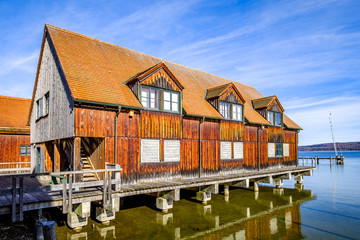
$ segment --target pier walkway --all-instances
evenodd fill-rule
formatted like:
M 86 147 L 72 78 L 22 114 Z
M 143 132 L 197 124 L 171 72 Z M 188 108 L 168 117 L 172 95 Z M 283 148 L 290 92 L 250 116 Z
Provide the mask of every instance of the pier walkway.
M 55 173 L 29 174 L 0 175 L 0 215 L 12 213 L 12 221 L 23 220 L 23 212 L 33 210 L 55 207 L 61 207 L 64 213 L 71 213 L 80 204 L 87 202 L 96 202 L 101 204 L 103 209 L 110 209 L 110 211 L 115 212 L 120 210 L 120 201 L 114 202 L 113 200 L 128 196 L 143 194 L 148 194 L 157 193 L 156 206 L 162 211 L 172 208 L 172 202 L 180 199 L 180 189 L 199 187 L 200 192 L 197 192 L 197 200 L 204 202 L 211 199 L 211 193 L 215 194 L 219 193 L 219 185 L 224 185 L 224 195 L 228 194 L 229 186 L 244 187 L 254 186 L 254 191 L 258 191 L 258 182 L 272 183 L 280 188 L 284 179 L 290 179 L 293 174 L 296 181 L 301 182 L 304 176 L 311 176 L 311 172 L 315 167 L 286 167 L 277 169 L 254 171 L 249 171 L 242 173 L 198 178 L 194 179 L 182 179 L 167 181 L 141 183 L 130 185 L 121 185 L 120 178 L 120 169 L 64 172 Z M 82 174 L 93 171 L 100 172 L 104 174 L 103 180 L 90 182 L 73 182 L 73 178 Z M 42 175 L 59 176 L 68 180 L 56 185 L 50 185 L 50 181 L 42 181 L 37 178 Z M 85 213 L 82 217 L 90 215 L 90 213 Z

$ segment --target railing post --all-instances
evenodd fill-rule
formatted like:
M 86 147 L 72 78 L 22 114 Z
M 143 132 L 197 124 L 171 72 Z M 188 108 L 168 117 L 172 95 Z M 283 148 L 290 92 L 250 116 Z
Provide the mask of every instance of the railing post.
M 105 171 L 103 182 L 103 205 L 104 209 L 106 206 L 106 202 L 107 196 L 106 197 L 107 185 L 107 175 Z
M 108 191 L 107 195 L 108 193 L 107 200 L 108 200 L 107 205 L 112 204 L 112 195 L 111 197 L 112 193 L 111 195 L 112 191 L 112 183 L 110 173 L 110 171 L 107 172 L 108 178 Z
M 66 204 L 67 192 L 66 193 L 67 181 L 66 183 L 67 179 L 67 175 L 65 173 L 63 176 L 63 189 L 62 193 L 63 197 L 63 214 L 68 213 L 68 208 Z
M 68 212 L 72 212 L 72 174 L 69 174 L 69 195 Z
M 16 222 L 16 189 L 17 191 L 16 186 L 16 177 L 12 177 L 12 222 Z

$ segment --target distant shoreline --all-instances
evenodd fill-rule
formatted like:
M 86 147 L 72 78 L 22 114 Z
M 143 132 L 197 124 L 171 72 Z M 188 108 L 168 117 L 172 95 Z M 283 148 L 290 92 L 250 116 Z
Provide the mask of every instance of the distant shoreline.
M 318 144 L 303 146 L 299 146 L 298 150 L 301 151 L 334 151 L 334 147 L 333 143 L 324 143 L 322 144 Z M 360 142 L 343 142 L 339 143 L 337 142 L 336 144 L 338 152 L 339 151 L 360 151 Z

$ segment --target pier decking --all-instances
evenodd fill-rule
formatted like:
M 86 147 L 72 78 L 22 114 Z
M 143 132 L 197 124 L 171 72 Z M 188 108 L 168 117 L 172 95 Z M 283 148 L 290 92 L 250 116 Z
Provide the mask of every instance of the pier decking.
M 221 185 L 230 186 L 228 185 L 249 187 L 249 183 L 253 183 L 256 189 L 258 182 L 272 183 L 281 187 L 283 179 L 291 179 L 291 174 L 297 177 L 296 181 L 301 181 L 303 175 L 309 176 L 314 167 L 290 167 L 277 169 L 246 172 L 238 174 L 231 174 L 224 176 L 220 176 L 206 177 L 194 179 L 186 179 L 158 182 L 153 182 L 130 185 L 120 185 L 120 179 L 115 179 L 110 177 L 110 172 L 118 172 L 122 169 L 114 170 L 95 170 L 106 173 L 103 180 L 90 182 L 78 182 L 72 183 L 72 177 L 77 174 L 78 175 L 80 171 L 67 172 L 57 173 L 58 175 L 69 176 L 69 183 L 65 182 L 57 185 L 50 185 L 48 181 L 40 181 L 32 174 L 19 174 L 8 176 L 0 176 L 0 215 L 12 213 L 12 220 L 15 221 L 17 212 L 21 221 L 23 216 L 23 211 L 27 211 L 55 207 L 62 207 L 64 213 L 71 213 L 74 205 L 86 202 L 101 202 L 104 208 L 113 205 L 112 199 L 141 194 L 164 193 L 165 199 L 170 201 L 168 208 L 172 208 L 172 201 L 180 200 L 175 196 L 171 197 L 166 196 L 167 193 L 176 190 L 196 187 L 209 188 L 209 186 L 217 186 L 208 191 L 204 192 L 211 197 L 211 193 L 218 193 L 218 186 Z M 159 209 L 164 210 L 164 208 L 158 207 Z M 53 175 L 56 173 L 52 173 L 48 175 Z M 116 209 L 120 209 L 117 205 Z

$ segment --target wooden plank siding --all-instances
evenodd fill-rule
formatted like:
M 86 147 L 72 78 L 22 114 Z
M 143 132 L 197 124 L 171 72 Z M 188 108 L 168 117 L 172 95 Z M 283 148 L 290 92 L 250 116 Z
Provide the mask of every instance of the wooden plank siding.
M 207 119 L 201 123 L 201 153 L 202 167 L 201 176 L 211 176 L 219 174 L 220 164 L 220 127 L 219 120 L 213 120 Z
M 229 121 L 220 121 L 220 141 L 230 141 L 232 145 L 232 150 L 234 142 L 244 142 L 245 134 L 245 126 L 243 122 Z M 224 172 L 239 171 L 244 169 L 244 162 L 245 164 L 244 158 L 242 159 L 226 160 L 222 160 L 220 161 L 221 165 L 220 166 L 221 172 Z
M 241 122 L 222 120 L 206 119 L 202 122 L 202 118 L 185 116 L 170 113 L 144 110 L 138 111 L 130 118 L 128 110 L 124 110 L 118 115 L 117 150 L 117 161 L 122 168 L 122 184 L 132 184 L 138 182 L 165 180 L 180 178 L 199 178 L 200 153 L 199 142 L 199 125 L 201 121 L 201 177 L 217 175 L 224 172 L 237 172 L 245 170 L 258 170 L 258 141 L 257 132 L 259 127 Z M 95 109 L 80 107 L 75 107 L 75 136 L 80 137 L 91 137 L 104 139 L 105 162 L 114 163 L 114 154 L 115 118 L 116 110 Z M 260 130 L 260 168 L 266 168 L 280 165 L 295 165 L 296 153 L 296 131 L 287 130 L 277 127 L 269 126 Z M 160 139 L 160 163 L 141 163 L 140 144 L 143 139 Z M 220 141 L 243 142 L 243 159 L 220 160 Z M 180 162 L 164 162 L 163 149 L 165 139 L 180 140 Z M 268 158 L 268 142 L 289 143 L 290 157 L 281 158 Z
M 20 145 L 30 145 L 30 136 L 28 135 L 20 135 L 4 134 L 0 134 L 0 163 L 22 162 L 28 162 L 29 164 L 23 164 L 22 167 L 30 167 L 30 161 L 31 161 L 30 156 L 20 156 Z M 16 168 L 16 164 L 0 164 L 0 168 Z

